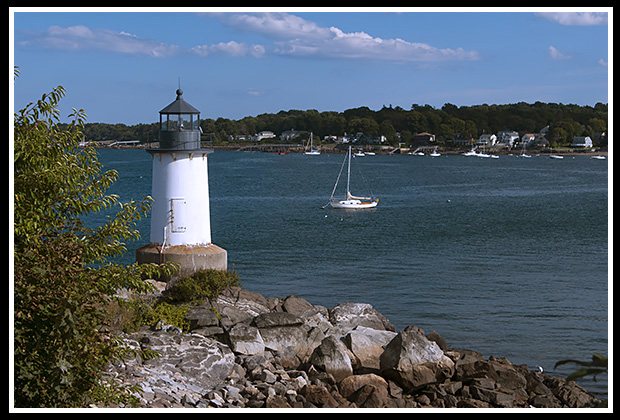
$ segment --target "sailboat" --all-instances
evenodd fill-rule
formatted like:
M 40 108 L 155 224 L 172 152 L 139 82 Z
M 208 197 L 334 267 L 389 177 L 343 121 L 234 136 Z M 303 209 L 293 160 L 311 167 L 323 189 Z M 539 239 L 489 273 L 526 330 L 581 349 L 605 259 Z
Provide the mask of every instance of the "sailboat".
M 330 205 L 335 209 L 363 209 L 376 207 L 380 199 L 371 197 L 359 197 L 353 196 L 350 192 L 350 179 L 351 157 L 351 146 L 349 146 L 349 150 L 343 162 L 328 204 L 325 206 Z M 345 200 L 335 200 L 334 196 L 344 165 L 348 160 L 347 184 Z
M 320 155 L 320 153 L 317 149 L 313 149 L 313 144 L 312 146 L 313 140 L 313 134 L 311 131 L 310 136 L 310 150 L 303 153 L 306 155 Z
M 551 155 L 550 153 L 549 158 L 554 159 L 563 159 L 563 155 L 553 154 L 553 149 L 551 149 Z

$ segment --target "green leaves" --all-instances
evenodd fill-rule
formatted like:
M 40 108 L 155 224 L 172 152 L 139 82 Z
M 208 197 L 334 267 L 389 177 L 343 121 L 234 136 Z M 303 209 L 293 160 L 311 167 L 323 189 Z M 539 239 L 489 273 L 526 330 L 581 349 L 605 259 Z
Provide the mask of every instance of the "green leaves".
M 569 380 L 573 380 L 585 377 L 586 376 L 593 375 L 593 380 L 596 381 L 596 376 L 603 373 L 607 373 L 608 365 L 608 358 L 597 353 L 593 353 L 592 360 L 593 361 L 587 362 L 569 359 L 560 361 L 555 364 L 554 369 L 562 365 L 571 363 L 584 367 L 584 368 L 570 374 L 567 378 Z
M 139 239 L 136 223 L 149 212 L 152 199 L 148 197 L 122 204 L 117 196 L 106 192 L 119 176 L 116 171 L 103 172 L 95 149 L 80 147 L 85 117 L 84 111 L 74 109 L 68 126 L 59 124 L 58 103 L 66 91 L 60 86 L 14 114 L 14 327 L 14 405 L 20 407 L 83 407 L 94 403 L 107 404 L 129 404 L 135 401 L 128 393 L 133 389 L 120 387 L 113 379 L 104 379 L 103 370 L 112 360 L 122 358 L 126 353 L 120 343 L 106 328 L 106 310 L 114 294 L 121 288 L 138 294 L 150 291 L 151 287 L 144 279 L 161 271 L 169 272 L 173 266 L 139 265 L 120 266 L 110 259 L 126 251 L 125 241 Z M 94 228 L 84 226 L 81 218 L 88 214 L 118 207 L 118 211 L 102 225 Z

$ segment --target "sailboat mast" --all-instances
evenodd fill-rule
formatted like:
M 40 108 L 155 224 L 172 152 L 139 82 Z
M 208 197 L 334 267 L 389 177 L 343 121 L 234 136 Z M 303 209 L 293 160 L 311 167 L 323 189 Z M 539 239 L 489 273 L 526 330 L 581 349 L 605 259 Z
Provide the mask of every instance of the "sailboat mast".
M 350 183 L 350 172 L 351 154 L 351 146 L 349 146 L 349 148 L 348 155 L 349 153 L 348 160 L 348 166 L 347 185 L 347 200 L 350 193 L 349 185 Z

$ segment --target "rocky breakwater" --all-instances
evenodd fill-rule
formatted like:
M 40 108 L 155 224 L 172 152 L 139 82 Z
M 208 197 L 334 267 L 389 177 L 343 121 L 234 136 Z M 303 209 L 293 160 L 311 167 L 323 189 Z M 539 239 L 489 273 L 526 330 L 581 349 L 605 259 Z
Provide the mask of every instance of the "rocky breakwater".
M 191 332 L 186 334 L 173 327 L 160 326 L 157 330 L 144 330 L 125 337 L 126 345 L 158 352 L 160 357 L 146 360 L 135 358 L 112 366 L 109 373 L 128 385 L 139 385 L 142 390 L 139 397 L 143 407 L 166 407 L 337 408 L 371 408 L 463 407 L 467 408 L 522 407 L 592 407 L 601 403 L 577 384 L 514 364 L 504 358 L 485 357 L 476 351 L 450 348 L 436 332 L 426 333 L 413 325 L 397 333 L 391 323 L 370 305 L 362 303 L 343 303 L 332 308 L 314 305 L 299 297 L 269 298 L 238 288 L 230 288 L 219 297 L 215 305 L 195 306 L 187 315 Z

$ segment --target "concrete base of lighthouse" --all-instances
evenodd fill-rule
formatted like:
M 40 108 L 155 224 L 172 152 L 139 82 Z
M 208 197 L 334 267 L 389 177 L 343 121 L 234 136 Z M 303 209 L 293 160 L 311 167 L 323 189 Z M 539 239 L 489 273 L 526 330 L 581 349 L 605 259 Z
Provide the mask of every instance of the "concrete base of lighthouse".
M 173 282 L 177 280 L 188 276 L 200 270 L 207 269 L 214 269 L 222 271 L 227 271 L 227 251 L 215 244 L 201 245 L 166 246 L 162 251 L 161 244 L 155 244 L 151 243 L 136 250 L 136 260 L 139 264 L 150 263 L 161 264 L 167 262 L 173 262 L 179 265 L 179 270 L 169 277 L 168 276 L 160 278 L 157 280 L 168 282 Z

